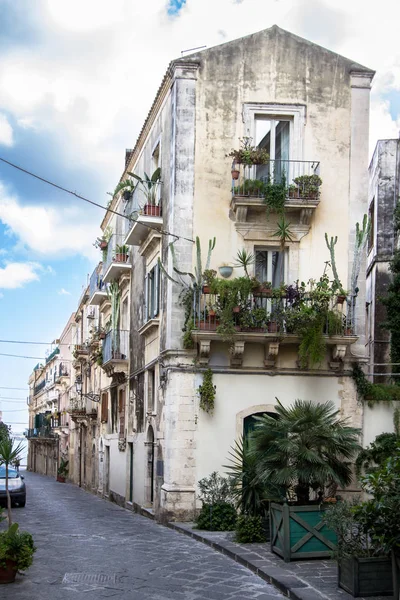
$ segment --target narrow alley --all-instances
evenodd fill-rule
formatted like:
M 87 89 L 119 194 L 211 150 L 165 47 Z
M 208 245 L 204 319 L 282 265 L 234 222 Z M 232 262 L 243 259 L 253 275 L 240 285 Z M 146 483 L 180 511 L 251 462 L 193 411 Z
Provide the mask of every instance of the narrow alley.
M 283 597 L 275 588 L 232 560 L 204 545 L 145 518 L 92 495 L 73 485 L 57 483 L 54 479 L 26 472 L 27 500 L 26 508 L 13 508 L 13 518 L 22 528 L 32 533 L 37 549 L 32 567 L 22 575 L 18 575 L 15 584 L 1 587 L 1 600 L 46 600 L 114 598 L 121 600 L 240 600 L 244 599 L 279 600 Z

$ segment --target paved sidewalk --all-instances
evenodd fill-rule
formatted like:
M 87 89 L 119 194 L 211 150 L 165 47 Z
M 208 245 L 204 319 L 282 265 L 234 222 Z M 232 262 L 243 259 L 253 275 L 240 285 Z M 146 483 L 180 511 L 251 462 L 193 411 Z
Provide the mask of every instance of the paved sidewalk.
M 107 598 L 119 600 L 284 600 L 282 594 L 274 587 L 243 566 L 209 547 L 179 533 L 86 492 L 74 485 L 57 483 L 54 479 L 36 474 L 26 472 L 27 494 L 26 508 L 13 508 L 13 518 L 22 528 L 32 533 L 37 548 L 31 568 L 17 578 L 14 584 L 0 586 L 0 600 L 101 600 Z
M 337 565 L 335 561 L 327 560 L 294 561 L 287 564 L 271 551 L 269 543 L 263 544 L 238 544 L 233 541 L 234 534 L 230 532 L 216 532 L 202 531 L 195 529 L 193 523 L 169 523 L 170 527 L 207 544 L 252 570 L 265 580 L 271 583 L 286 595 L 295 600 L 352 600 L 352 596 L 337 586 Z M 392 600 L 389 596 L 381 597 L 374 596 L 367 600 Z

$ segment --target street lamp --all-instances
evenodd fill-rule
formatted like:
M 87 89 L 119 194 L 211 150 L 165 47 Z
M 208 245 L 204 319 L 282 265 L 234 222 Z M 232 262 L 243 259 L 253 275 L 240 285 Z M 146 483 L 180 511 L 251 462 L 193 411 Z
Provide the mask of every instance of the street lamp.
M 85 398 L 93 402 L 100 402 L 100 396 L 99 394 L 95 394 L 92 392 L 86 393 L 82 393 L 82 379 L 81 375 L 77 375 L 75 381 L 75 387 L 78 394 L 81 398 Z

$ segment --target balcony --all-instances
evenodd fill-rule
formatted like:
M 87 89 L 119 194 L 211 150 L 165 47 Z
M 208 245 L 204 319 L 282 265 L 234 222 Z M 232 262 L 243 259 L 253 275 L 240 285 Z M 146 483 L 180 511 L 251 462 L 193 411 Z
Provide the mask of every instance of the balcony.
M 54 432 L 50 426 L 44 426 L 46 427 L 42 427 L 30 429 L 27 430 L 26 437 L 29 439 L 56 439 L 58 435 Z
M 125 330 L 110 330 L 106 335 L 104 340 L 102 349 L 103 355 L 103 362 L 102 367 L 108 376 L 110 376 L 115 372 L 123 372 L 127 374 L 129 359 L 129 331 Z
M 46 385 L 46 381 L 44 378 L 44 380 L 39 383 L 39 384 L 34 387 L 34 396 L 38 394 L 41 390 L 43 390 Z
M 320 186 L 322 182 L 319 176 L 320 163 L 316 161 L 272 160 L 266 164 L 249 166 L 245 165 L 236 165 L 232 173 L 232 189 L 231 212 L 236 222 L 248 222 L 257 221 L 260 214 L 269 208 L 273 213 L 283 208 L 287 212 L 298 212 L 300 224 L 309 224 L 310 219 L 320 200 Z
M 69 377 L 69 370 L 67 366 L 62 364 L 60 364 L 58 369 L 56 370 L 55 375 L 55 379 L 54 379 L 56 384 L 65 383 L 66 381 Z
M 111 236 L 111 237 L 108 243 L 107 250 L 107 255 L 103 267 L 103 284 L 107 284 L 119 278 L 124 273 L 130 274 L 132 267 L 129 261 L 129 249 L 125 243 L 123 235 L 115 234 Z
M 72 353 L 74 358 L 76 359 L 85 358 L 87 357 L 89 353 L 89 349 L 87 344 L 75 344 L 74 347 L 73 353 Z
M 163 225 L 162 210 L 162 205 L 160 196 L 161 190 L 161 181 L 155 185 L 150 197 L 146 197 L 142 189 L 139 185 L 126 202 L 124 210 L 125 215 L 130 216 L 131 220 L 126 222 L 127 226 L 126 236 L 124 243 L 128 245 L 136 246 L 140 246 L 147 237 L 150 231 L 160 231 Z
M 245 345 L 251 343 L 264 344 L 264 367 L 276 367 L 278 356 L 282 349 L 290 351 L 289 346 L 296 346 L 298 353 L 297 368 L 316 368 L 326 360 L 326 349 L 331 350 L 331 357 L 327 359 L 330 369 L 341 369 L 349 346 L 357 341 L 353 318 L 355 311 L 355 299 L 338 295 L 318 284 L 310 289 L 296 286 L 284 286 L 273 290 L 261 287 L 253 289 L 251 293 L 238 294 L 234 301 L 230 300 L 226 290 L 223 295 L 210 293 L 208 288 L 203 288 L 203 292 L 194 296 L 194 318 L 191 338 L 197 344 L 199 364 L 208 364 L 212 342 L 230 342 L 230 362 L 232 367 L 242 366 Z M 310 333 L 315 332 L 314 338 Z
M 107 291 L 106 286 L 103 280 L 103 265 L 96 267 L 91 276 L 89 286 L 89 305 L 100 305 L 107 297 Z

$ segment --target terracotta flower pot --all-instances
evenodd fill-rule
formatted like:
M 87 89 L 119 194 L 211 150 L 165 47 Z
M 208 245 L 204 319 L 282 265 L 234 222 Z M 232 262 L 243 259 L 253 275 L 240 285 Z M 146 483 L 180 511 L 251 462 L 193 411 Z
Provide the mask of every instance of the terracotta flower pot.
M 161 208 L 159 205 L 155 205 L 147 204 L 144 207 L 144 214 L 147 216 L 160 216 L 160 212 Z
M 337 304 L 341 305 L 345 302 L 346 298 L 346 296 L 341 294 L 337 296 Z
M 106 336 L 106 334 L 104 333 L 100 333 L 99 336 L 99 340 L 104 340 Z
M 14 583 L 17 572 L 16 562 L 8 559 L 5 560 L 5 566 L 0 566 L 0 584 Z
M 128 259 L 128 255 L 126 254 L 116 253 L 115 257 L 115 261 L 118 262 L 127 262 Z
M 278 323 L 275 321 L 270 321 L 268 324 L 268 332 L 270 333 L 274 333 L 278 332 Z
M 232 179 L 234 180 L 238 180 L 239 178 L 240 173 L 237 169 L 231 171 Z
M 108 244 L 108 242 L 106 241 L 102 241 L 100 244 L 100 249 L 103 250 L 107 248 Z
M 239 306 L 235 306 L 233 309 L 233 313 L 238 313 L 240 312 L 240 308 Z
M 56 477 L 57 482 L 65 483 L 65 476 L 59 475 L 57 475 L 57 479 Z

